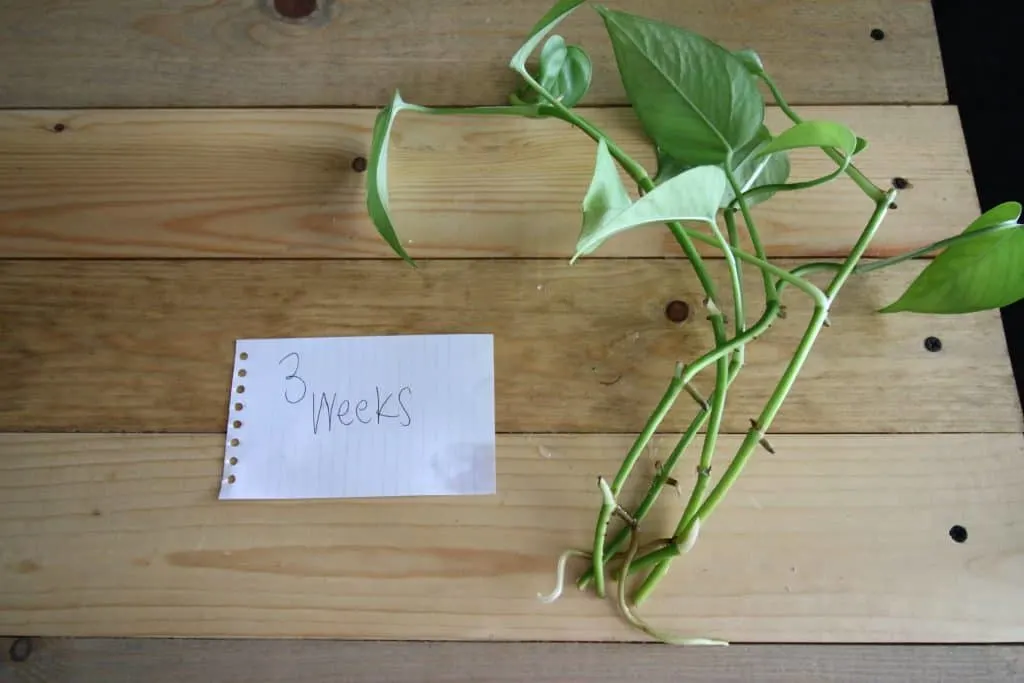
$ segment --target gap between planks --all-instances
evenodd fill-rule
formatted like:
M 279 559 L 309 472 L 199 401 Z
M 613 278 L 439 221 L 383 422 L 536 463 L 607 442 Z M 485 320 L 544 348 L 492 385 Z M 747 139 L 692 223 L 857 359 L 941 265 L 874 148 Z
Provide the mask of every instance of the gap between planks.
M 352 170 L 352 159 L 367 154 L 375 110 L 270 110 L 0 111 L 0 257 L 380 258 L 393 256 L 368 219 L 365 204 L 365 175 Z M 403 112 L 396 123 L 390 156 L 392 205 L 397 229 L 413 258 L 464 257 L 570 257 L 579 231 L 579 205 L 592 173 L 594 144 L 560 121 L 485 117 L 435 117 Z M 962 231 L 979 212 L 957 110 L 953 106 L 802 107 L 805 117 L 842 120 L 871 142 L 857 162 L 883 188 L 896 176 L 910 180 L 868 254 L 887 257 Z M 824 187 L 780 195 L 754 209 L 768 253 L 776 257 L 842 256 L 851 248 L 873 206 L 848 179 L 842 178 Z M 595 258 L 634 256 L 678 257 L 681 252 L 664 228 L 650 225 L 613 238 L 594 254 Z M 648 167 L 653 158 L 630 109 L 581 109 Z M 832 170 L 832 163 L 821 152 L 801 151 L 793 154 L 793 179 L 815 178 Z M 776 132 L 788 124 L 775 107 L 768 108 L 768 123 Z
M 425 261 L 415 270 L 396 260 L 165 261 L 15 260 L 0 262 L 0 431 L 221 432 L 224 426 L 236 338 L 475 332 L 495 335 L 496 427 L 499 432 L 637 432 L 660 397 L 679 359 L 688 363 L 713 346 L 701 309 L 702 291 L 692 274 L 663 259 L 590 259 L 571 267 L 550 260 Z M 920 260 L 851 280 L 834 306 L 831 325 L 820 338 L 771 432 L 776 433 L 928 432 L 1021 432 L 1023 423 L 998 311 L 959 316 L 883 315 L 873 312 L 899 295 L 925 264 Z M 748 348 L 746 367 L 730 394 L 725 431 L 745 432 L 774 387 L 804 329 L 812 305 L 792 287 L 783 294 L 790 314 Z M 745 268 L 751 321 L 764 305 L 759 274 Z M 688 301 L 692 318 L 678 326 L 665 317 L 668 301 Z M 695 408 L 686 404 L 668 416 L 664 430 L 684 430 Z M 725 265 L 720 259 L 709 265 L 723 292 L 727 292 Z M 923 340 L 932 335 L 943 341 L 940 353 L 927 352 Z M 707 396 L 713 384 L 707 371 L 695 384 Z
M 224 454 L 223 435 L 0 434 L 0 632 L 33 635 L 327 637 L 375 639 L 647 640 L 621 623 L 611 604 L 572 590 L 551 606 L 535 598 L 551 589 L 555 559 L 566 547 L 589 544 L 599 500 L 594 478 L 613 473 L 632 438 L 613 435 L 519 435 L 498 437 L 498 493 L 494 496 L 226 503 L 216 500 Z M 708 524 L 695 552 L 680 561 L 644 614 L 663 628 L 744 642 L 1003 642 L 1024 639 L 1017 607 L 1024 596 L 1018 577 L 1024 548 L 1017 524 L 1024 509 L 1024 437 L 1020 434 L 923 435 L 779 436 L 775 456 L 757 456 Z M 671 449 L 675 436 L 659 436 L 624 489 L 623 499 L 635 499 L 653 475 L 653 460 Z M 672 528 L 684 501 L 667 490 L 643 530 L 656 538 Z M 957 523 L 969 531 L 966 543 L 954 543 L 948 531 Z M 721 439 L 722 457 L 741 441 L 734 435 Z M 688 486 L 685 463 L 677 472 Z
M 0 680 L 4 683 L 108 683 L 112 681 L 146 681 L 150 683 L 178 683 L 186 680 L 248 683 L 255 678 L 263 683 L 323 683 L 337 680 L 341 671 L 347 683 L 423 683 L 427 671 L 429 679 L 455 683 L 563 682 L 568 680 L 613 683 L 632 679 L 653 683 L 692 680 L 720 683 L 930 683 L 941 680 L 1011 683 L 1024 679 L 1024 646 L 846 645 L 732 645 L 729 649 L 652 647 L 639 644 L 585 643 L 500 643 L 348 642 L 311 640 L 169 639 L 138 640 L 47 638 L 34 640 L 31 658 L 21 665 L 0 659 Z M 6 652 L 15 640 L 0 637 L 0 651 Z

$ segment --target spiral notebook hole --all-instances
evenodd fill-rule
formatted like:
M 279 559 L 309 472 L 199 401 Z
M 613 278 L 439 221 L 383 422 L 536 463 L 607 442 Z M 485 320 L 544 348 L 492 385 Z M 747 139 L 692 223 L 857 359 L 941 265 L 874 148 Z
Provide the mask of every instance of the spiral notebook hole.
M 245 386 L 243 385 L 239 385 L 236 390 L 236 392 L 240 394 L 245 392 Z
M 243 361 L 248 359 L 248 355 L 247 352 L 241 352 L 239 356 L 240 360 L 244 360 Z
M 237 465 L 238 463 L 238 458 L 233 456 L 229 459 L 229 464 L 233 466 Z
M 237 374 L 238 374 L 239 377 L 245 377 L 247 373 L 247 371 L 243 368 L 244 369 L 240 369 Z
M 242 427 L 242 422 L 239 420 L 235 420 L 232 424 L 233 428 L 238 429 Z
M 240 402 L 236 402 L 234 405 L 234 410 L 237 411 L 242 411 L 244 407 L 244 405 Z
M 232 438 L 234 439 L 231 439 L 230 444 L 232 447 L 236 447 L 240 445 L 240 440 L 236 438 Z
M 236 482 L 236 478 L 233 474 L 228 476 L 227 480 L 228 484 L 233 484 Z

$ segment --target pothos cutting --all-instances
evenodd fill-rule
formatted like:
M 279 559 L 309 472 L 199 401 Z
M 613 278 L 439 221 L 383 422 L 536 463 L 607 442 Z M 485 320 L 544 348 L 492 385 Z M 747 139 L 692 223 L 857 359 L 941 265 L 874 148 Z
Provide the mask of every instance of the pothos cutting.
M 899 298 L 881 309 L 880 313 L 960 314 L 1000 308 L 1024 298 L 1024 232 L 1018 222 L 1023 208 L 1016 202 L 1003 203 L 982 214 L 961 233 L 893 258 L 861 261 L 900 190 L 876 186 L 853 162 L 868 144 L 842 122 L 803 119 L 788 103 L 754 50 L 732 51 L 698 34 L 654 20 L 595 5 L 610 38 L 623 88 L 658 161 L 652 173 L 624 152 L 604 131 L 573 109 L 589 89 L 593 68 L 585 50 L 550 32 L 585 0 L 561 0 L 536 24 L 509 63 L 521 80 L 505 106 L 425 107 L 405 102 L 398 93 L 375 120 L 367 184 L 367 211 L 380 234 L 398 255 L 413 265 L 388 214 L 387 146 L 396 115 L 405 110 L 430 114 L 515 116 L 562 119 L 596 143 L 593 177 L 581 203 L 581 228 L 571 264 L 627 230 L 662 222 L 674 238 L 701 285 L 715 346 L 696 358 L 677 363 L 661 397 L 610 481 L 600 476 L 596 489 L 600 503 L 589 550 L 568 550 L 558 562 L 558 587 L 545 601 L 559 596 L 567 559 L 578 554 L 590 563 L 576 584 L 604 598 L 609 577 L 616 581 L 615 602 L 627 622 L 658 640 L 680 644 L 725 644 L 719 640 L 680 637 L 655 630 L 635 613 L 635 607 L 651 596 L 675 558 L 688 552 L 757 449 L 774 449 L 767 436 L 819 335 L 829 323 L 829 311 L 848 279 L 938 252 Z M 874 205 L 859 236 L 842 260 L 806 262 L 790 270 L 774 263 L 766 254 L 752 208 L 773 197 L 826 184 L 842 177 L 854 183 Z M 745 348 L 786 313 L 779 295 L 789 286 L 809 297 L 815 306 L 802 336 L 770 396 L 721 474 L 713 480 L 712 470 L 728 392 L 744 366 Z M 697 404 L 692 419 L 635 508 L 627 509 L 617 500 L 643 451 L 684 392 Z M 641 545 L 639 532 L 647 515 L 701 430 L 704 434 L 688 499 L 672 535 Z M 822 151 L 835 165 L 824 177 L 791 181 L 788 152 L 808 148 Z M 726 308 L 696 243 L 718 249 L 727 267 L 730 309 Z M 759 270 L 765 305 L 761 311 L 748 311 L 740 272 L 744 266 Z M 775 135 L 766 127 L 763 86 L 792 125 Z M 692 382 L 704 370 L 714 374 L 714 391 L 703 397 Z M 636 186 L 636 199 L 622 181 L 620 168 Z M 811 273 L 829 278 L 824 288 L 811 283 Z M 637 589 L 627 595 L 627 578 L 638 575 Z M 539 59 L 528 67 L 527 62 L 539 47 Z M 620 529 L 611 533 L 613 519 L 621 520 Z

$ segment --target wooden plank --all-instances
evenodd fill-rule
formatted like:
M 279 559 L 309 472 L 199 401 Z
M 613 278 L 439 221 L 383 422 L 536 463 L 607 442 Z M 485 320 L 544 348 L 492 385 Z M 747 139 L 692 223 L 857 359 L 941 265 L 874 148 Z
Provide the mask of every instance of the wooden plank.
M 388 257 L 392 254 L 370 224 L 365 207 L 365 175 L 352 171 L 352 159 L 367 152 L 374 111 L 274 110 L 160 111 L 0 112 L 0 254 L 7 257 Z M 413 257 L 569 257 L 579 233 L 581 200 L 593 171 L 594 143 L 559 122 L 487 117 L 434 117 L 406 113 L 400 117 L 391 149 L 392 199 L 396 223 Z M 914 187 L 902 193 L 870 253 L 887 257 L 960 232 L 979 212 L 956 108 L 950 107 L 809 107 L 804 112 L 809 118 L 830 118 L 846 122 L 872 143 L 857 162 L 880 185 L 887 186 L 895 175 L 909 179 Z M 851 247 L 871 211 L 871 203 L 845 178 L 822 188 L 780 196 L 754 210 L 767 248 L 772 256 L 802 257 L 842 255 Z M 679 256 L 680 250 L 663 227 L 653 226 L 611 239 L 595 256 Z M 650 168 L 651 155 L 629 109 L 584 112 Z M 822 153 L 793 153 L 793 179 L 808 179 L 828 173 L 833 166 Z M 784 129 L 785 120 L 774 107 L 767 116 L 773 130 Z
M 366 643 L 286 640 L 76 639 L 35 639 L 31 659 L 21 665 L 0 660 L 0 683 L 107 683 L 111 681 L 147 681 L 151 683 L 177 683 L 183 680 L 196 681 L 286 683 L 324 683 L 337 680 L 341 671 L 347 683 L 424 681 L 424 673 L 448 683 L 502 683 L 527 680 L 542 683 L 572 680 L 613 683 L 625 680 L 664 681 L 697 680 L 712 683 L 736 683 L 756 680 L 762 683 L 933 683 L 940 680 L 1010 683 L 1024 678 L 1024 646 L 735 645 L 726 650 L 715 648 L 653 648 L 636 644 L 586 643 L 456 643 L 382 642 Z M 5 652 L 13 639 L 0 639 Z
M 647 418 L 679 360 L 691 361 L 713 346 L 702 312 L 703 293 L 684 261 L 603 259 L 567 264 L 549 260 L 429 260 L 414 269 L 399 261 L 2 261 L 0 271 L 0 429 L 10 431 L 133 431 L 216 432 L 224 429 L 235 339 L 256 337 L 478 332 L 495 334 L 497 430 L 501 431 L 636 432 Z M 899 295 L 925 264 L 921 260 L 850 281 L 832 310 L 832 326 L 822 336 L 773 428 L 774 432 L 1020 432 L 1023 422 L 997 311 L 961 316 L 880 315 L 872 312 Z M 783 293 L 790 315 L 749 347 L 744 370 L 730 394 L 725 430 L 744 433 L 771 393 L 802 334 L 811 308 L 807 297 L 792 289 Z M 759 274 L 744 269 L 751 321 L 763 307 Z M 690 303 L 692 319 L 679 326 L 666 320 L 666 303 L 677 299 Z M 694 407 L 687 404 L 668 418 L 665 430 L 684 430 Z M 721 260 L 711 263 L 714 276 L 727 293 L 725 265 Z M 939 336 L 944 348 L 931 354 L 922 345 L 926 336 Z M 695 383 L 707 395 L 714 383 L 707 370 Z
M 216 498 L 223 455 L 223 435 L 100 435 L 0 434 L 0 633 L 28 635 L 326 637 L 376 639 L 645 640 L 619 619 L 610 603 L 572 589 L 553 605 L 542 605 L 535 596 L 552 588 L 555 559 L 566 547 L 589 544 L 599 500 L 594 477 L 614 471 L 631 440 L 627 435 L 518 435 L 499 438 L 498 492 L 495 496 L 341 501 L 219 502 Z M 757 457 L 707 525 L 695 551 L 677 565 L 642 613 L 661 628 L 749 642 L 1013 642 L 1024 638 L 1019 606 L 1024 598 L 1019 569 L 1024 547 L 1018 524 L 1024 509 L 1024 439 L 1021 434 L 778 436 L 776 456 Z M 668 492 L 642 530 L 654 538 L 673 528 L 683 502 Z M 639 494 L 653 472 L 653 459 L 675 441 L 665 436 L 627 484 L 627 500 Z M 967 542 L 953 543 L 948 530 L 957 523 L 968 529 Z M 722 452 L 737 447 L 740 436 L 727 436 Z
M 503 103 L 515 83 L 507 64 L 533 25 L 553 4 L 551 0 L 524 0 L 500 4 L 450 0 L 429 3 L 407 0 L 391 2 L 320 0 L 323 11 L 303 23 L 283 22 L 270 9 L 272 2 L 181 0 L 170 6 L 162 0 L 57 0 L 42 4 L 32 0 L 6 1 L 0 11 L 0 60 L 5 66 L 0 105 L 10 107 L 290 106 L 299 105 L 380 106 L 399 88 L 413 101 L 429 104 Z M 818 2 L 745 0 L 619 0 L 614 7 L 684 26 L 713 38 L 732 48 L 755 47 L 791 101 L 816 103 L 945 102 L 947 97 L 933 16 L 927 0 L 835 0 Z M 595 63 L 594 87 L 587 101 L 597 105 L 625 101 L 606 34 L 596 14 L 585 7 L 559 29 L 591 52 Z M 871 40 L 872 28 L 884 29 L 885 40 Z

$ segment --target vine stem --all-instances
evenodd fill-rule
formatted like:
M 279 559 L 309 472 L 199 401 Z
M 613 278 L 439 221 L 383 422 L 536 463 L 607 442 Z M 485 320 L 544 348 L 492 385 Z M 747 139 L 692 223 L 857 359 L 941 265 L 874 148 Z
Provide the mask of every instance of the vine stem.
M 968 242 L 979 237 L 1003 230 L 1019 228 L 1019 224 L 1011 222 L 986 227 L 952 236 L 906 253 L 882 259 L 859 263 L 853 270 L 853 274 L 863 274 L 886 268 L 927 254 L 935 250 L 961 243 Z M 801 268 L 808 272 L 827 270 L 839 270 L 842 264 L 834 262 L 810 262 L 802 264 Z
M 897 192 L 892 188 L 880 198 L 870 219 L 850 253 L 840 267 L 826 291 L 827 305 L 816 304 L 814 312 L 797 348 L 772 394 L 755 423 L 748 431 L 736 454 L 721 478 L 695 513 L 686 528 L 675 536 L 672 544 L 636 559 L 628 571 L 638 570 L 645 566 L 671 559 L 680 554 L 679 546 L 682 539 L 687 538 L 688 528 L 694 524 L 703 524 L 720 503 L 738 478 L 758 444 L 771 425 L 793 385 L 827 319 L 830 305 L 836 295 L 856 267 L 881 224 Z M 651 584 L 642 595 L 639 591 L 635 599 L 638 603 L 655 587 Z
M 738 204 L 754 248 L 755 255 L 763 261 L 767 262 L 766 254 L 751 213 L 749 203 L 744 195 L 742 188 L 733 172 L 727 163 L 725 167 L 726 176 Z M 779 298 L 771 279 L 771 274 L 761 269 L 765 292 L 766 302 L 774 301 Z
M 872 182 L 851 162 L 844 168 L 847 174 L 868 197 L 877 203 L 887 193 Z M 767 86 L 780 109 L 793 123 L 798 124 L 803 122 L 802 118 L 793 110 L 783 96 L 772 78 L 766 73 L 762 71 L 758 75 Z M 832 148 L 824 147 L 820 148 L 836 163 L 842 165 L 846 159 L 845 155 Z
M 709 410 L 702 410 L 694 419 L 665 463 L 634 515 L 636 522 L 641 521 L 653 505 L 673 469 L 687 446 L 688 447 L 707 418 Z M 739 349 L 766 331 L 778 316 L 780 305 L 774 301 L 765 310 L 761 318 L 739 335 L 727 341 L 723 347 L 716 347 L 697 359 L 689 368 L 699 366 L 698 372 L 717 360 L 721 356 Z M 609 561 L 614 554 L 619 551 L 628 539 L 625 527 L 605 546 L 603 562 Z M 579 589 L 585 589 L 594 576 L 593 566 L 577 582 Z M 741 369 L 735 363 L 735 355 L 730 373 L 730 383 Z

